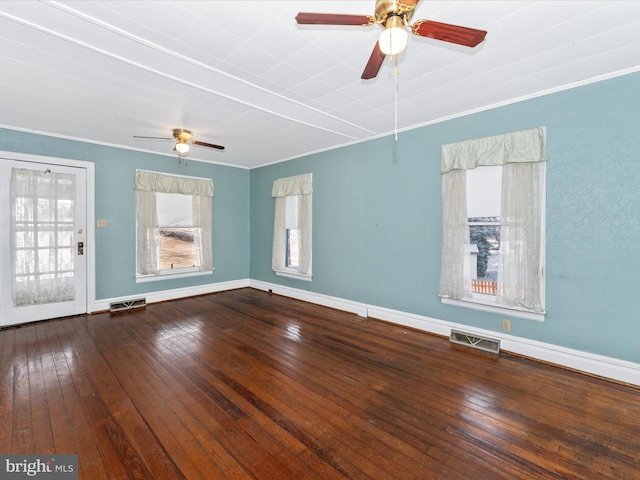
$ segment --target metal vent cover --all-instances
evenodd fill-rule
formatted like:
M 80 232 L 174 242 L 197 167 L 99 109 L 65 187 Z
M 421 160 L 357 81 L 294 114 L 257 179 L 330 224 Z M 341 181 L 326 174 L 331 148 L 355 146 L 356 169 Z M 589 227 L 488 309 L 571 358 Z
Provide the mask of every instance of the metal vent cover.
M 114 312 L 131 309 L 138 308 L 146 306 L 146 298 L 138 298 L 140 299 L 135 299 L 124 301 L 114 302 L 110 303 L 110 312 Z
M 473 334 L 455 330 L 451 330 L 450 341 L 454 343 L 467 346 L 492 353 L 498 354 L 500 351 L 500 340 L 480 336 Z

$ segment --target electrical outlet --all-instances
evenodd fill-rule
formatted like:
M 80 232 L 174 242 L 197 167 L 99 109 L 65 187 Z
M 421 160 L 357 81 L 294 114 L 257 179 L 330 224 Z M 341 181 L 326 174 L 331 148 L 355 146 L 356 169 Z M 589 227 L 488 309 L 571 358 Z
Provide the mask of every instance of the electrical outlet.
M 105 219 L 101 219 L 97 220 L 97 227 L 99 228 L 103 228 L 107 227 L 107 220 Z
M 502 319 L 502 331 L 505 332 L 510 332 L 511 330 L 511 323 L 509 319 Z

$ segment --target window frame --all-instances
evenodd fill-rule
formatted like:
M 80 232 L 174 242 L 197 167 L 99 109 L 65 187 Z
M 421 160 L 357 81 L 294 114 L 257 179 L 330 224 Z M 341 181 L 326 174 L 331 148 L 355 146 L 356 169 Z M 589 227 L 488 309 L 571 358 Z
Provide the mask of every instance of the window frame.
M 284 240 L 285 242 L 285 252 L 284 263 L 279 270 L 275 270 L 276 275 L 308 281 L 312 281 L 312 273 L 306 274 L 300 272 L 300 266 L 298 261 L 298 266 L 294 267 L 288 266 L 287 264 L 289 256 L 289 244 L 290 246 L 289 233 L 290 229 L 286 228 L 285 224 Z M 298 213 L 299 215 L 300 203 L 298 200 L 297 205 Z M 285 197 L 286 198 L 293 196 L 300 196 L 298 195 L 289 195 Z M 296 230 L 301 230 L 300 225 Z M 287 203 L 285 199 L 285 203 Z
M 195 225 L 193 207 L 193 195 L 181 193 L 156 192 L 157 197 L 160 195 L 172 195 L 170 196 L 180 195 L 184 197 L 188 197 L 188 201 L 185 202 L 191 210 L 190 212 L 191 220 L 190 226 L 182 226 L 178 227 L 170 225 L 162 225 L 159 219 L 158 223 L 158 232 L 160 236 L 160 241 L 158 247 L 159 251 L 158 252 L 159 265 L 162 265 L 162 229 L 179 228 L 190 230 L 193 235 L 201 235 L 202 229 Z M 199 270 L 200 264 L 187 267 L 183 267 L 166 269 L 159 269 L 160 274 L 173 274 L 187 273 Z M 194 240 L 194 247 L 196 256 L 201 257 L 195 244 L 195 238 Z M 158 217 L 161 217 L 160 212 L 158 209 L 158 200 L 156 206 L 158 213 Z M 185 205 L 180 205 L 181 209 Z M 198 258 L 198 262 L 200 262 L 200 258 Z M 173 200 L 175 197 L 171 197 Z
M 546 309 L 542 312 L 536 312 L 520 307 L 503 305 L 496 302 L 496 296 L 475 292 L 471 292 L 472 296 L 458 299 L 453 299 L 441 297 L 441 303 L 450 305 L 454 305 L 481 311 L 489 312 L 512 317 L 544 322 L 546 313 Z M 546 305 L 545 293 L 546 281 L 545 283 L 546 259 L 546 171 L 546 167 L 545 169 L 542 181 L 541 212 L 541 239 L 540 265 L 541 271 L 539 277 L 542 304 Z
M 138 217 L 136 213 L 136 234 L 135 238 L 136 244 L 136 262 L 135 275 L 136 283 L 143 283 L 152 282 L 170 279 L 175 279 L 207 275 L 211 275 L 216 268 L 212 265 L 210 269 L 198 266 L 159 270 L 154 273 L 140 273 L 138 266 L 138 244 L 139 240 Z M 202 177 L 189 176 L 142 170 L 137 170 L 135 173 L 142 172 L 163 177 L 173 177 L 176 183 L 195 181 L 205 181 L 209 182 L 212 180 Z M 190 197 L 192 204 L 197 194 L 191 193 L 185 193 L 181 191 L 163 191 L 146 188 L 147 191 L 151 191 L 155 193 L 175 193 L 184 195 Z M 160 244 L 158 241 L 157 254 L 158 268 L 160 265 Z M 195 219 L 193 228 L 200 228 L 200 234 L 207 234 L 202 228 L 195 225 Z M 210 200 L 212 203 L 213 197 L 213 185 L 211 182 L 211 191 Z M 213 231 L 207 233 L 212 237 L 208 243 L 212 244 Z M 138 203 L 139 199 L 137 197 L 136 202 L 136 212 L 138 211 Z M 155 227 L 159 230 L 162 226 L 158 225 Z M 203 253 L 197 252 L 201 258 Z M 136 175 L 136 184 L 138 181 L 138 175 Z M 191 215 L 196 216 L 195 211 Z M 157 213 L 157 204 L 156 206 L 156 215 Z
M 454 170 L 468 171 L 480 166 L 503 165 L 510 162 L 518 163 L 541 162 L 542 168 L 539 179 L 540 204 L 540 236 L 538 273 L 536 277 L 540 288 L 539 292 L 541 311 L 534 310 L 519 306 L 496 303 L 498 296 L 465 291 L 464 295 L 458 294 L 455 288 L 448 294 L 451 284 L 441 282 L 441 303 L 495 313 L 505 316 L 520 318 L 543 322 L 546 314 L 546 271 L 546 133 L 544 126 L 536 129 L 463 142 L 457 144 L 443 145 L 441 171 L 443 175 Z M 470 232 L 468 218 L 477 217 L 466 214 L 467 240 Z M 443 243 L 445 239 L 443 222 Z M 443 182 L 443 202 L 445 192 Z M 501 216 L 501 229 L 504 222 Z M 448 279 L 456 277 L 444 277 Z
M 306 281 L 312 281 L 312 196 L 313 192 L 312 183 L 312 173 L 291 177 L 281 178 L 274 181 L 272 192 L 272 196 L 275 200 L 274 211 L 274 230 L 272 252 L 272 269 L 276 275 Z M 295 213 L 297 228 L 300 232 L 299 262 L 297 267 L 287 266 L 288 229 L 287 217 L 293 213 L 287 210 L 288 198 L 293 196 L 297 197 Z M 302 272 L 300 268 L 306 268 L 307 272 Z M 305 260 L 301 260 L 303 256 L 307 256 Z

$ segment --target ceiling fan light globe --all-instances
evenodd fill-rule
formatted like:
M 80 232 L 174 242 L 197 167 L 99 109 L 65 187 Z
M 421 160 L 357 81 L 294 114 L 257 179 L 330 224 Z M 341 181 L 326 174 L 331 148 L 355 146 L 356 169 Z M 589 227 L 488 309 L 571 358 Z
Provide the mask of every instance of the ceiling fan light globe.
M 178 142 L 175 146 L 175 150 L 180 154 L 184 154 L 188 153 L 189 149 L 189 145 L 186 143 L 182 142 Z
M 378 40 L 379 47 L 382 53 L 393 56 L 399 54 L 406 48 L 408 40 L 408 32 L 402 27 L 391 26 L 386 28 L 381 34 Z

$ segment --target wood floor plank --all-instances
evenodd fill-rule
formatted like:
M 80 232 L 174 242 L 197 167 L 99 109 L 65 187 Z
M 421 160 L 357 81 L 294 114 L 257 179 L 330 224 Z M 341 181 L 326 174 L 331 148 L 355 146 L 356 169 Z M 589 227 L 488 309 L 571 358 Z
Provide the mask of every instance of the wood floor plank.
M 65 454 L 77 454 L 79 462 L 79 478 L 108 478 L 109 469 L 105 467 L 103 451 L 107 448 L 99 444 L 96 433 L 98 429 L 85 414 L 80 396 L 74 381 L 73 370 L 77 368 L 80 375 L 80 365 L 71 353 L 73 346 L 72 340 L 76 332 L 71 321 L 66 320 L 44 322 L 57 376 L 48 382 L 53 387 L 49 390 L 54 392 L 53 385 L 57 379 L 60 394 L 57 398 L 62 404 L 65 414 L 66 422 L 60 422 L 60 419 L 52 419 L 53 424 L 58 428 L 67 428 L 66 435 L 61 437 L 60 431 L 55 431 L 56 453 Z M 67 435 L 71 436 L 75 448 L 71 450 L 66 450 Z M 64 442 L 61 446 L 56 445 L 58 441 Z M 54 401 L 52 395 L 49 402 Z
M 207 385 L 215 384 L 216 393 L 212 398 L 229 413 L 230 420 L 235 421 L 239 424 L 248 423 L 246 410 L 252 410 L 250 418 L 258 424 L 251 427 L 252 437 L 261 436 L 261 443 L 271 456 L 277 458 L 282 456 L 286 457 L 285 464 L 290 468 L 295 468 L 296 458 L 291 456 L 291 452 L 297 453 L 307 448 L 307 446 L 267 415 L 261 410 L 256 408 L 260 403 L 255 396 L 223 374 L 207 365 L 208 356 L 204 353 L 194 354 L 190 347 L 182 342 L 173 343 L 177 351 L 183 354 L 182 359 L 190 364 L 186 367 L 191 373 L 190 378 L 204 390 L 211 390 Z M 324 478 L 333 478 L 331 473 L 324 466 L 320 466 Z M 215 350 L 217 358 L 223 345 L 218 342 Z M 291 472 L 292 478 L 300 478 L 298 474 Z M 264 445 L 271 444 L 271 450 Z M 235 390 L 229 386 L 234 385 Z M 233 365 L 238 365 L 237 360 Z M 277 441 L 272 441 L 275 436 Z M 204 360 L 203 364 L 199 360 Z
M 402 477 L 396 474 L 390 473 L 389 473 L 390 478 L 399 478 Z M 318 378 L 317 377 L 319 374 L 317 370 L 314 370 L 314 378 Z M 370 424 L 371 423 L 367 422 L 362 423 L 367 426 L 370 426 Z M 330 413 L 329 415 L 324 415 L 330 417 L 331 417 Z M 381 465 L 378 465 L 378 469 L 380 466 Z M 273 345 L 270 346 L 273 348 Z M 356 395 L 358 394 L 356 391 Z M 387 457 L 389 456 L 388 454 Z
M 58 453 L 72 454 L 77 452 L 72 430 L 73 421 L 72 417 L 67 409 L 60 383 L 54 355 L 55 343 L 51 336 L 50 322 L 43 322 L 35 325 L 38 336 L 39 343 L 42 347 L 40 352 L 43 369 L 43 379 L 49 418 L 46 420 L 50 421 L 53 444 L 53 448 L 49 453 Z M 34 450 L 40 453 L 41 449 L 36 446 Z
M 230 385 L 260 411 L 264 413 L 290 434 L 296 436 L 300 442 L 306 446 L 317 455 L 324 457 L 323 449 L 311 438 L 299 430 L 290 419 L 296 421 L 294 417 L 311 417 L 316 418 L 316 424 L 322 425 L 318 411 L 319 405 L 301 405 L 294 396 L 296 394 L 285 395 L 285 389 L 286 385 L 275 382 L 274 372 L 269 372 L 268 368 L 263 367 L 258 371 L 253 368 L 234 371 L 234 378 L 242 382 L 235 381 L 220 372 L 211 372 L 219 378 L 224 378 L 224 382 Z M 257 360 L 260 356 L 256 349 L 252 348 L 248 345 L 236 345 L 228 336 L 226 341 L 229 341 L 250 360 L 246 365 L 255 365 Z M 326 415 L 343 423 L 342 418 L 349 414 L 346 410 L 333 415 Z M 343 445 L 343 449 L 354 449 L 353 443 L 358 443 L 356 438 Z M 265 389 L 261 389 L 261 380 L 268 378 Z M 327 433 L 327 424 L 325 422 L 321 434 L 315 438 Z M 362 477 L 364 473 L 355 467 L 358 475 Z M 332 464 L 330 458 L 325 458 L 326 463 Z M 284 399 L 280 399 L 280 395 L 284 395 Z M 355 457 L 363 457 L 362 453 Z M 270 348 L 275 347 L 271 343 Z
M 451 344 L 445 338 L 246 288 L 151 305 L 143 309 L 66 318 L 0 330 L 0 451 L 19 453 L 78 453 L 81 479 L 217 479 L 221 480 L 306 479 L 340 480 L 351 479 L 448 479 L 467 480 L 640 479 L 640 389 L 620 385 L 512 355 L 486 356 Z
M 49 352 L 47 352 L 45 327 L 41 324 L 36 324 L 32 330 L 34 338 L 33 343 L 28 350 L 30 396 L 32 409 L 31 414 L 32 422 L 33 452 L 51 453 L 55 451 L 52 423 L 53 413 L 50 409 L 46 386 L 47 378 L 51 378 L 54 372 L 53 361 Z
M 14 372 L 13 399 L 13 409 L 12 430 L 13 434 L 11 452 L 14 453 L 24 453 L 28 454 L 33 453 L 33 435 L 31 414 L 32 410 L 30 394 L 28 350 L 31 343 L 32 329 L 19 329 L 16 333 L 16 342 L 15 346 L 13 368 Z
M 14 360 L 16 359 L 15 350 L 15 337 L 16 329 L 7 329 L 1 332 L 0 339 L 0 423 L 5 428 L 0 428 L 0 452 L 11 452 L 12 448 L 14 397 Z
M 172 376 L 166 370 L 158 368 L 157 362 L 142 349 L 120 348 L 111 344 L 104 336 L 106 331 L 98 333 L 102 350 L 111 362 L 121 365 L 128 374 L 120 376 L 116 374 L 126 393 L 131 399 L 156 435 L 186 478 L 193 479 L 226 478 L 222 470 L 209 460 L 204 444 L 199 442 L 204 429 L 202 423 L 192 418 L 193 412 L 189 407 L 189 403 L 183 402 L 182 397 L 186 396 Z M 173 393 L 168 399 L 166 394 L 168 389 Z M 214 425 L 214 431 L 219 429 L 219 425 Z M 211 434 L 211 430 L 206 429 Z
M 143 478 L 184 479 L 184 475 L 177 469 L 172 459 L 143 418 L 132 400 L 123 389 L 110 364 L 104 355 L 94 355 L 86 348 L 93 341 L 86 333 L 85 319 L 74 319 L 80 336 L 74 343 L 75 351 L 84 368 L 82 374 L 75 377 L 76 387 L 84 401 L 83 406 L 86 415 L 93 423 L 101 426 L 100 432 L 108 441 L 120 459 L 126 459 L 125 467 L 134 477 Z
M 326 417 L 339 416 L 341 412 L 323 412 L 322 415 Z M 317 368 L 314 372 L 313 378 L 317 380 L 320 375 L 323 375 Z M 361 427 L 362 425 L 364 428 L 372 426 L 371 421 L 367 421 L 365 422 L 361 422 Z M 388 441 L 388 436 L 383 433 L 379 434 Z M 353 394 L 356 398 L 359 391 L 355 391 Z M 327 383 L 332 383 L 335 385 L 335 381 L 332 382 L 330 381 Z M 392 476 L 400 477 L 396 474 L 397 475 L 390 474 Z M 353 404 L 348 408 L 353 409 Z M 298 393 L 304 394 L 302 391 Z M 270 346 L 273 348 L 273 345 Z

